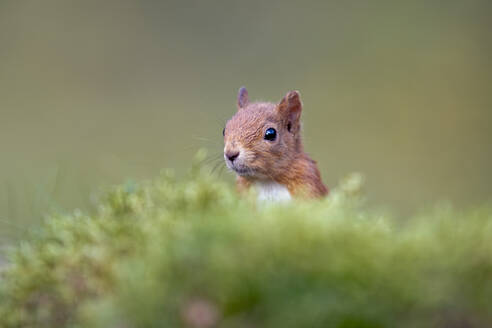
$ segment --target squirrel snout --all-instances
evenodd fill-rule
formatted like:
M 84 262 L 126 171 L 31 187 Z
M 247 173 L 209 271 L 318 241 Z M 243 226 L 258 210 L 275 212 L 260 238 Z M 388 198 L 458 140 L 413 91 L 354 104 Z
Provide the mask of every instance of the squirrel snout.
M 235 159 L 239 156 L 240 152 L 238 151 L 227 151 L 225 154 L 225 156 L 230 160 L 228 161 L 234 162 Z

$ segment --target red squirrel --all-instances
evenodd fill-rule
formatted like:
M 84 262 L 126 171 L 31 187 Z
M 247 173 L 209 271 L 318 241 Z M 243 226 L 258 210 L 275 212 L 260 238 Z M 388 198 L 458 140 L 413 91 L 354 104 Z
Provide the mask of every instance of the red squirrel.
M 224 157 L 227 167 L 236 173 L 237 177 L 236 183 L 239 191 L 243 192 L 252 187 L 256 188 L 259 200 L 285 201 L 295 198 L 319 198 L 327 194 L 328 190 L 323 183 L 316 163 L 304 152 L 300 132 L 301 126 L 300 119 L 302 108 L 299 92 L 291 90 L 278 104 L 267 102 L 249 102 L 247 89 L 243 87 L 239 89 L 237 100 L 237 113 L 227 122 L 223 132 L 225 145 L 224 150 Z

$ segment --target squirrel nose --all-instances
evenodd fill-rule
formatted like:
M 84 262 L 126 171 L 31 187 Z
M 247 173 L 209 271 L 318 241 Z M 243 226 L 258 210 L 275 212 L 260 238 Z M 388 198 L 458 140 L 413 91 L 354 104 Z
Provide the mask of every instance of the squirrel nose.
M 228 159 L 232 162 L 234 162 L 235 159 L 239 156 L 240 152 L 238 151 L 227 151 L 229 152 L 225 152 L 227 153 L 225 154 Z

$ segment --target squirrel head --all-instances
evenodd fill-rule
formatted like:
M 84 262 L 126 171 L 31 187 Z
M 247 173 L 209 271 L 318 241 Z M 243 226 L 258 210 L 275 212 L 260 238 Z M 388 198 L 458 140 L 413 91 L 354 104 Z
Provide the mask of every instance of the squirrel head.
M 267 102 L 249 102 L 248 93 L 243 86 L 238 93 L 236 114 L 227 122 L 223 132 L 224 136 L 224 157 L 227 167 L 241 176 L 251 179 L 274 179 L 288 171 L 292 163 L 302 151 L 302 147 L 300 135 L 300 118 L 302 107 L 299 93 L 295 91 L 289 91 L 278 104 Z

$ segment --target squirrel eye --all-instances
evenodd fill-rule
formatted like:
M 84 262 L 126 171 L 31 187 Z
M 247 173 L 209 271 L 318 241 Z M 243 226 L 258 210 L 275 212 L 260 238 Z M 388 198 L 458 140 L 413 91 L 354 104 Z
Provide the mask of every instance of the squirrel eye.
M 223 136 L 225 136 L 225 127 L 222 132 Z
M 272 128 L 268 128 L 265 133 L 264 138 L 266 140 L 270 141 L 274 141 L 276 138 L 276 130 Z

